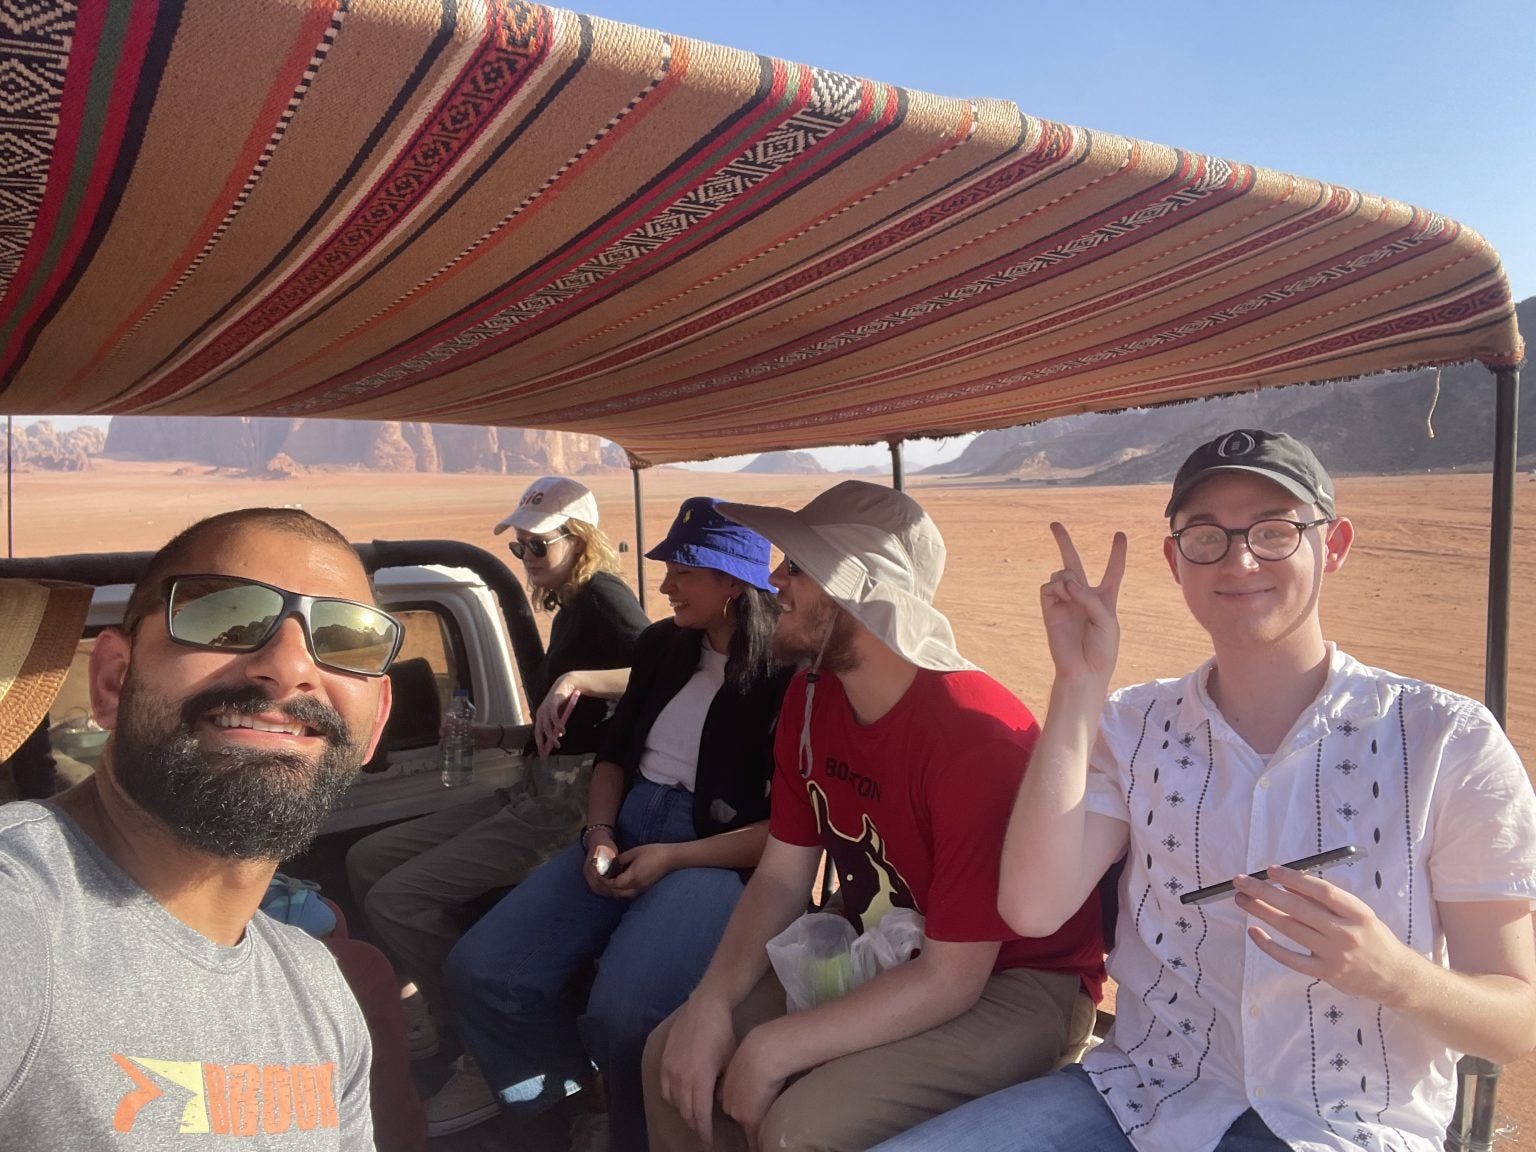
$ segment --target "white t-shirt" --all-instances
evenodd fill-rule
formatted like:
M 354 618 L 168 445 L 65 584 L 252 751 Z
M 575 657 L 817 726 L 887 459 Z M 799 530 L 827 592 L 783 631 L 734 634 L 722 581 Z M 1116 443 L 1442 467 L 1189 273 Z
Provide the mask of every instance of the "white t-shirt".
M 1083 1065 L 1140 1152 L 1201 1152 L 1212 1148 L 1237 1116 L 1250 1107 L 1296 1150 L 1439 1150 L 1454 1101 L 1454 1053 L 1381 1004 L 1347 995 L 1273 961 L 1245 936 L 1249 920 L 1230 898 L 1201 905 L 1180 905 L 1179 893 L 1331 848 L 1358 845 L 1365 858 L 1330 870 L 1325 878 L 1360 898 L 1414 951 L 1443 966 L 1447 953 L 1436 902 L 1536 898 L 1536 798 L 1519 759 L 1492 715 L 1472 699 L 1367 666 L 1332 648 L 1326 687 L 1270 758 L 1257 754 L 1229 727 L 1206 693 L 1210 662 L 1184 678 L 1138 685 L 1114 694 L 1106 706 L 1088 782 L 1087 809 L 1128 822 L 1131 839 L 1109 972 L 1119 985 L 1112 1036 L 1086 1057 Z
M 699 665 L 690 679 L 659 713 L 648 734 L 638 769 L 645 778 L 663 786 L 680 786 L 691 792 L 695 787 L 700 739 L 707 714 L 717 692 L 723 687 L 727 655 L 714 652 L 706 636 L 701 643 Z

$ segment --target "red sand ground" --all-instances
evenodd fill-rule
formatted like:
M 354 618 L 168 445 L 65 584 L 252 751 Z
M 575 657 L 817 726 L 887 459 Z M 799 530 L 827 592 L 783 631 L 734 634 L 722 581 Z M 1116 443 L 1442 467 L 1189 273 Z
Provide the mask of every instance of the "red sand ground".
M 1046 523 L 1058 518 L 1070 527 L 1092 572 L 1102 565 L 1114 529 L 1131 535 L 1130 568 L 1120 601 L 1124 641 L 1116 683 L 1183 673 L 1207 655 L 1204 637 L 1190 619 L 1161 559 L 1163 488 L 1039 489 L 1006 482 L 936 481 L 918 476 L 909 486 L 938 522 L 949 546 L 949 564 L 938 602 L 954 623 L 961 650 L 1033 705 L 1043 709 L 1051 672 L 1038 612 L 1037 587 L 1059 563 Z M 199 468 L 109 462 L 86 474 L 22 473 L 15 480 L 14 543 L 16 556 L 153 548 L 202 514 L 245 505 L 298 503 L 355 538 L 454 538 L 497 550 L 490 528 L 509 510 L 527 477 L 319 473 L 276 482 L 209 477 Z M 1339 485 L 1339 505 L 1357 525 L 1357 542 L 1347 566 L 1325 587 L 1324 622 L 1329 635 L 1359 659 L 1482 696 L 1489 480 L 1485 474 L 1344 479 Z M 837 478 L 727 475 L 666 469 L 646 473 L 645 541 L 660 539 L 680 499 L 697 493 L 796 506 Z M 1536 667 L 1523 662 L 1536 618 L 1536 524 L 1527 513 L 1517 518 L 1508 728 L 1526 763 L 1536 763 Z M 1534 1057 L 1506 1069 L 1498 1113 L 1507 1133 L 1500 1147 L 1520 1147 L 1515 1128 L 1536 1132 L 1536 1062 Z M 632 485 L 627 472 L 591 477 L 611 537 L 635 542 Z M 666 604 L 654 591 L 661 572 L 654 562 L 646 568 L 650 614 L 661 616 Z M 1517 498 L 1523 509 L 1536 489 L 1536 477 L 1524 477 Z

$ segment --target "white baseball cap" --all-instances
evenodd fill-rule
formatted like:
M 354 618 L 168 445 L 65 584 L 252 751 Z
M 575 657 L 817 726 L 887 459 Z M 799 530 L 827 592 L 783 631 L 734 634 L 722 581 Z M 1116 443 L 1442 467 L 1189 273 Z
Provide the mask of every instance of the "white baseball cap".
M 493 531 L 498 535 L 512 528 L 536 534 L 548 532 L 560 527 L 569 519 L 581 520 L 593 526 L 599 523 L 599 513 L 595 498 L 587 487 L 569 477 L 547 476 L 536 480 L 523 492 L 516 509 L 499 523 Z

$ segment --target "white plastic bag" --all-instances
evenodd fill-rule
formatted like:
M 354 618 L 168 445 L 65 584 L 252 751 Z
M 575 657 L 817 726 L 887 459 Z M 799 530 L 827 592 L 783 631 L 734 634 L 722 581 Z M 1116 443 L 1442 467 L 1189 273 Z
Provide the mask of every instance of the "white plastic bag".
M 831 913 L 810 913 L 802 916 L 765 945 L 771 964 L 786 993 L 788 1011 L 797 1011 L 816 1006 L 846 993 L 881 972 L 906 961 L 922 945 L 924 917 L 910 910 L 897 908 L 888 912 L 874 928 L 857 937 L 851 924 L 842 915 Z
M 907 961 L 922 947 L 925 921 L 923 916 L 913 910 L 899 907 L 890 909 L 875 926 L 855 939 L 852 946 L 856 986 L 884 971 Z
M 788 1011 L 797 1011 L 816 1006 L 839 996 L 855 986 L 852 951 L 855 935 L 852 925 L 841 915 L 829 913 L 810 913 L 800 917 L 766 944 L 766 949 L 775 973 L 785 990 Z

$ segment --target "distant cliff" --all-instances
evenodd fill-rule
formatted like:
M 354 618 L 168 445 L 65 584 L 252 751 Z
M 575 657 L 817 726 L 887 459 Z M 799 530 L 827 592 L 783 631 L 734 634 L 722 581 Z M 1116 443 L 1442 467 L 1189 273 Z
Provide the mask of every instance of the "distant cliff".
M 422 423 L 229 417 L 114 417 L 109 425 L 102 454 L 111 458 L 192 462 L 255 472 L 283 472 L 298 468 L 356 468 L 392 472 L 481 472 L 521 474 L 554 473 L 571 475 L 628 465 L 622 451 L 593 435 L 549 431 Z
M 1492 458 L 1495 392 L 1492 373 L 1478 364 L 1465 364 L 1434 370 L 1378 375 L 1350 381 L 1269 389 L 1157 408 L 1064 417 L 1034 425 L 989 431 L 975 438 L 958 458 L 924 470 L 929 474 L 991 476 L 1090 484 L 1133 484 L 1169 481 L 1190 450 L 1224 431 L 1241 427 L 1260 427 L 1289 432 L 1310 444 L 1328 468 L 1339 473 L 1384 474 L 1489 467 Z M 1526 404 L 1520 409 L 1519 436 L 1524 467 L 1536 463 L 1536 405 Z M 1528 342 L 1536 332 L 1535 296 L 1517 305 L 1517 321 Z
M 90 469 L 92 457 L 101 453 L 105 436 L 100 428 L 86 426 L 63 432 L 58 431 L 51 422 L 44 420 L 14 430 L 10 448 L 13 465 L 16 471 L 46 470 L 53 471 L 83 471 Z
M 796 451 L 781 451 L 758 455 L 737 471 L 744 473 L 796 474 L 820 474 L 826 471 L 816 458 L 808 452 Z

